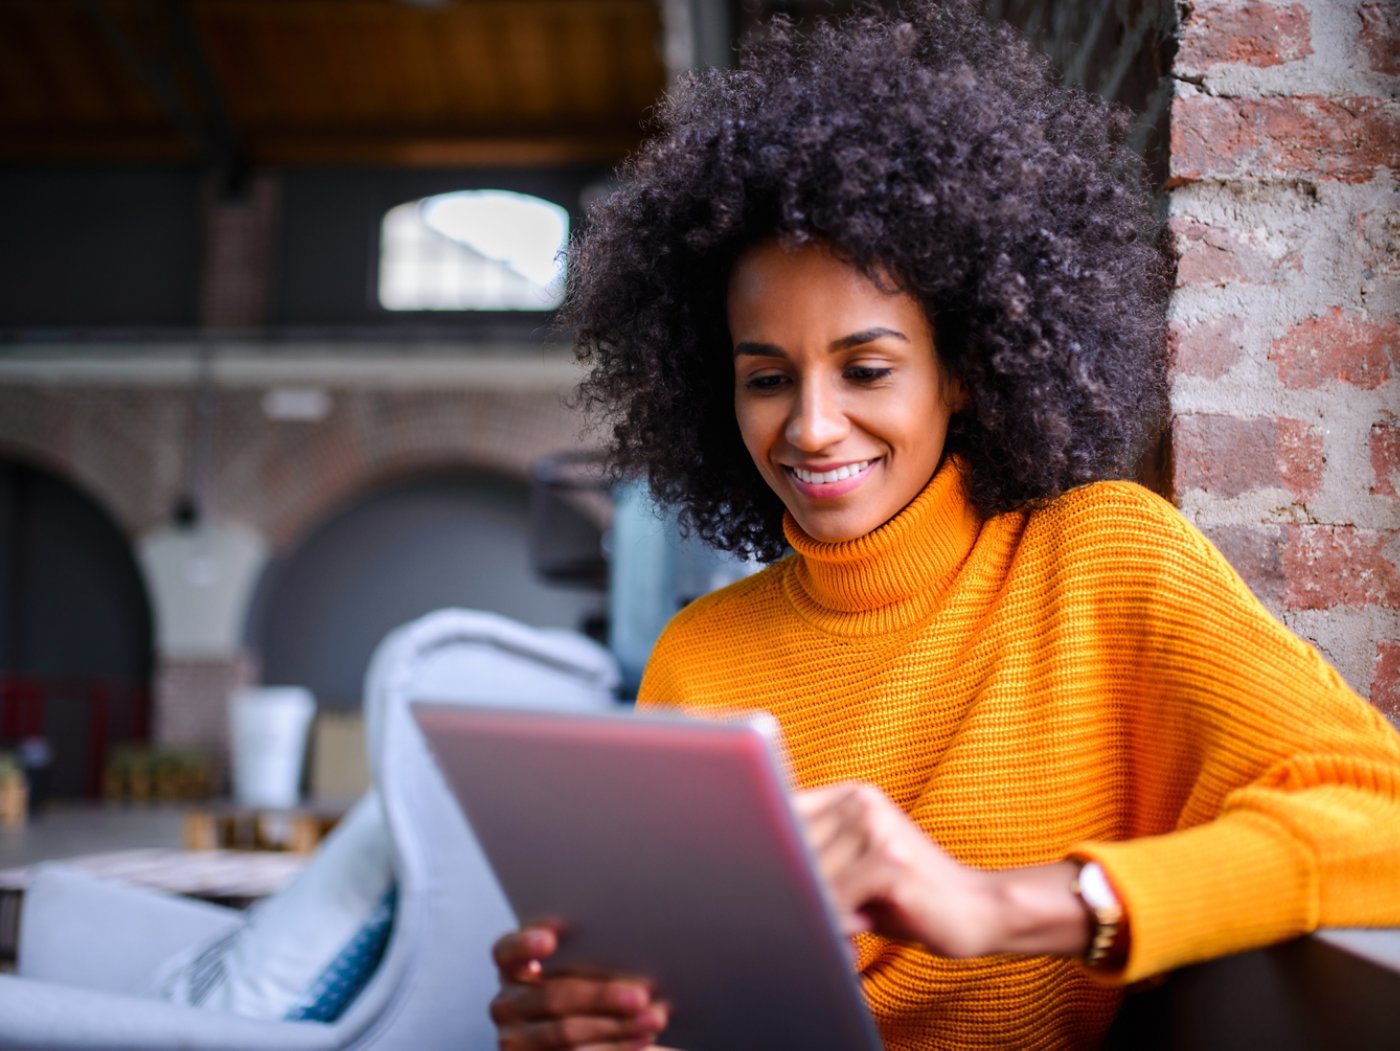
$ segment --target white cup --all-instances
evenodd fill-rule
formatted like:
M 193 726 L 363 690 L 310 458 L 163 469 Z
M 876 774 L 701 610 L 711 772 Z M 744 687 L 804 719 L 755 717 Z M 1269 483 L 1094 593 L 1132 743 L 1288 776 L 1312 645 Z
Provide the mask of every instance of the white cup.
M 274 808 L 294 807 L 298 800 L 309 728 L 315 709 L 314 699 L 309 690 L 300 686 L 246 688 L 235 692 L 230 701 L 230 733 L 232 753 L 232 789 L 235 802 L 243 806 Z

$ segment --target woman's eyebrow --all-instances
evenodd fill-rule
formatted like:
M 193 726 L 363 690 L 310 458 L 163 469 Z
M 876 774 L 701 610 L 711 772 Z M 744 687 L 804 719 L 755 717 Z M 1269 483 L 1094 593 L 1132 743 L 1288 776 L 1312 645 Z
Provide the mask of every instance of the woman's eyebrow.
M 785 353 L 776 345 L 765 343 L 749 341 L 742 341 L 735 344 L 733 351 L 733 356 L 750 355 L 768 357 L 786 357 Z
M 894 338 L 909 344 L 909 338 L 902 332 L 881 326 L 877 326 L 850 334 L 832 342 L 829 349 L 833 352 L 840 351 L 875 341 L 881 338 Z M 741 341 L 734 346 L 733 356 L 749 355 L 767 357 L 785 357 L 786 353 L 778 346 L 766 343 L 750 341 Z
M 831 344 L 831 351 L 843 350 L 888 337 L 897 339 L 906 343 L 910 342 L 909 338 L 902 332 L 884 327 L 877 326 L 842 337 Z

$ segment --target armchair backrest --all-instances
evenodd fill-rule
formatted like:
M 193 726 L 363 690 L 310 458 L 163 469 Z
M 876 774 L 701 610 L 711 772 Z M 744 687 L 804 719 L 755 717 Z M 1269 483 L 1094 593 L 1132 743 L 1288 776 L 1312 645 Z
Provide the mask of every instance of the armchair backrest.
M 391 633 L 377 649 L 367 675 L 365 696 L 368 757 L 394 846 L 399 895 L 394 929 L 386 956 L 376 975 L 341 1022 L 349 1032 L 363 1028 L 355 1047 L 380 1042 L 392 1026 L 393 1046 L 476 1048 L 496 1044 L 486 1008 L 497 987 L 488 946 L 516 920 L 466 821 L 452 797 L 408 708 L 411 701 L 548 705 L 596 709 L 611 707 L 619 674 L 608 651 L 575 632 L 531 628 L 495 614 L 459 609 L 431 613 Z

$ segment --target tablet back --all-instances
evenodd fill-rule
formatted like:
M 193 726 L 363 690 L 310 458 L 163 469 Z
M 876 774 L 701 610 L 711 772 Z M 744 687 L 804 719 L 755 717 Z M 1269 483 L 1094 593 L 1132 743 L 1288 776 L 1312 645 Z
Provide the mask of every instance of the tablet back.
M 560 951 L 546 969 L 592 968 L 651 977 L 673 1009 L 662 1043 L 690 1051 L 796 1048 L 812 1051 L 875 1051 L 881 1046 L 860 994 L 847 941 L 840 935 L 790 809 L 776 756 L 772 718 L 741 722 L 713 722 L 668 715 L 572 714 L 418 703 L 414 714 L 521 922 L 556 920 L 566 925 Z

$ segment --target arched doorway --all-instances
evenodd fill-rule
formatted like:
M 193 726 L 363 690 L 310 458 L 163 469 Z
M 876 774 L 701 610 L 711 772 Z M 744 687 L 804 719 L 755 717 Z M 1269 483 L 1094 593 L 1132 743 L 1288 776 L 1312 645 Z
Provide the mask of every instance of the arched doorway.
M 260 655 L 263 682 L 303 685 L 311 689 L 324 709 L 359 709 L 363 679 L 373 649 L 391 629 L 432 610 L 452 606 L 490 610 L 537 626 L 578 628 L 601 611 L 604 600 L 600 592 L 551 585 L 541 581 L 531 568 L 528 543 L 529 489 L 525 483 L 472 471 L 423 475 L 376 489 L 324 520 L 289 551 L 268 564 L 253 601 L 247 636 L 251 648 Z
M 149 735 L 149 688 L 153 662 L 152 617 L 147 593 L 130 542 L 109 515 L 87 495 L 52 473 L 21 462 L 0 459 L 0 748 L 10 748 L 27 739 L 44 739 L 52 753 L 48 787 L 53 795 L 70 797 L 97 793 L 108 742 L 118 740 L 144 741 Z

